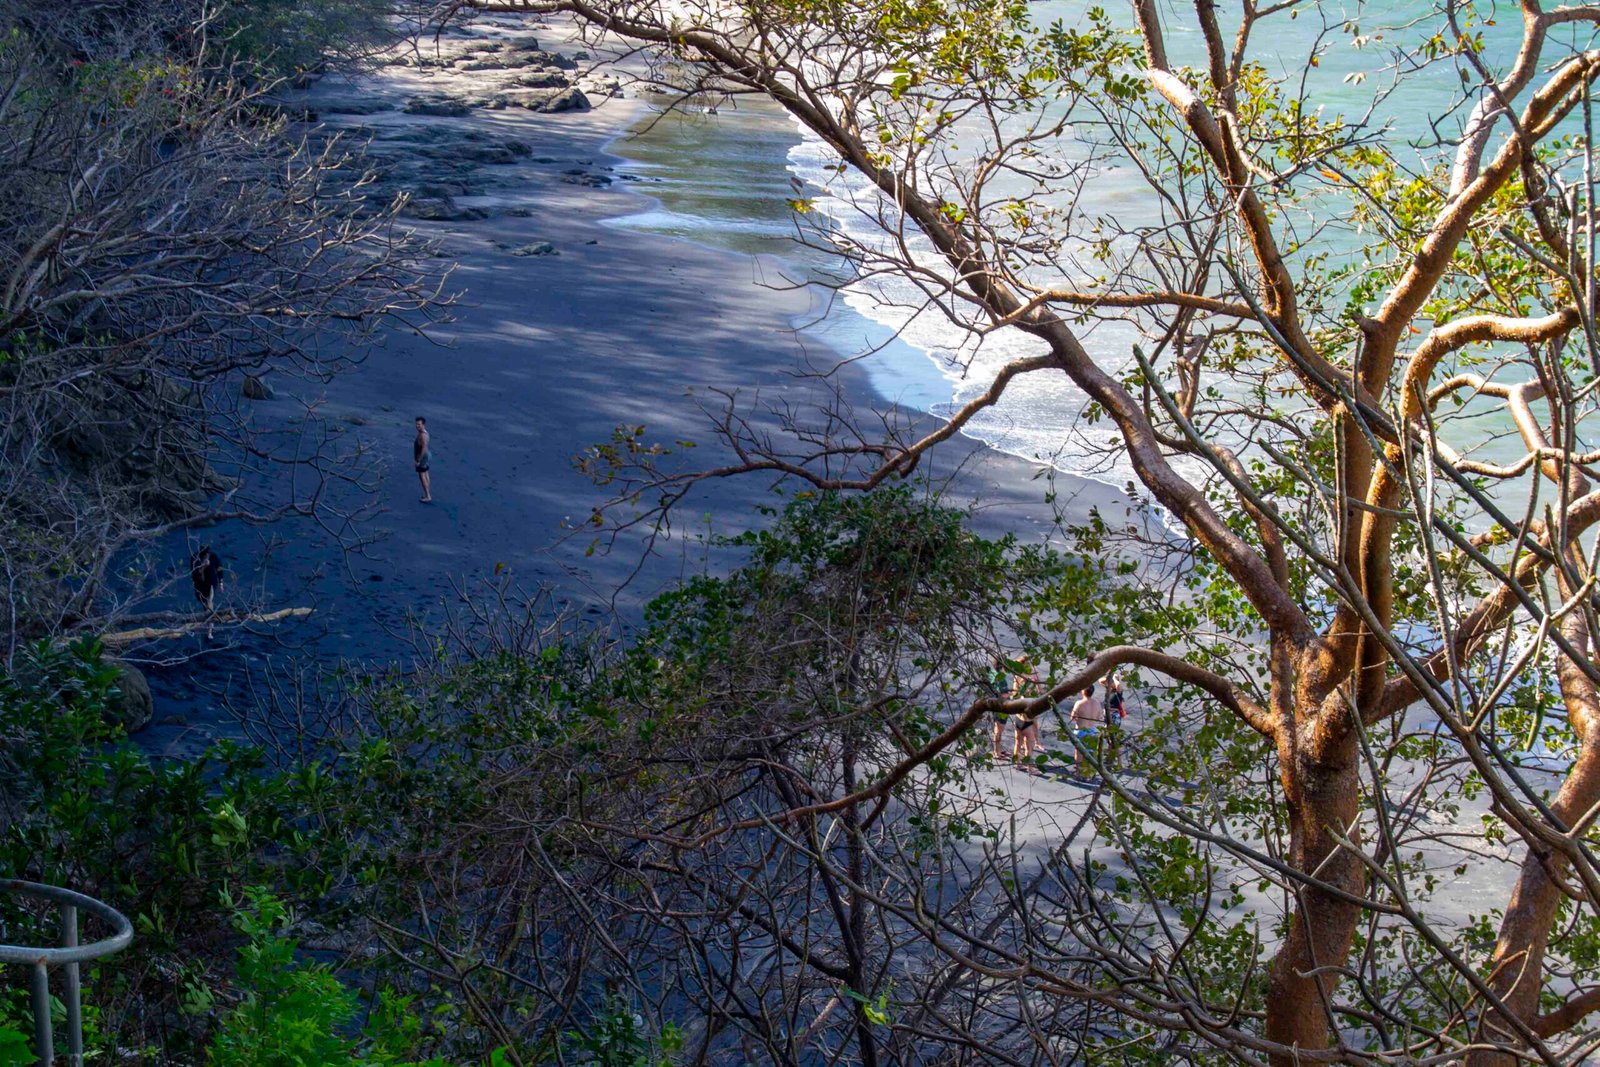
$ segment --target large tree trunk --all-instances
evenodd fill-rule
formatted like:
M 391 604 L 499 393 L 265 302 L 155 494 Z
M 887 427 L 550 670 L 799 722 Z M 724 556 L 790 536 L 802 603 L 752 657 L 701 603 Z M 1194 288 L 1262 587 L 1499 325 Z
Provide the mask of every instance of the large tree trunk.
M 1268 1039 L 1293 1048 L 1314 1050 L 1329 1046 L 1331 1001 L 1339 978 L 1331 969 L 1345 965 L 1361 909 L 1328 889 L 1333 886 L 1357 897 L 1363 892 L 1364 876 L 1360 863 L 1337 843 L 1340 836 L 1354 837 L 1359 803 L 1359 780 L 1355 736 L 1348 731 L 1331 738 L 1325 716 L 1310 715 L 1284 731 L 1296 735 L 1288 745 L 1280 745 L 1283 781 L 1290 815 L 1290 863 L 1301 872 L 1316 872 L 1316 884 L 1299 889 L 1288 935 L 1273 962 L 1269 981 L 1265 1033 Z M 1292 1067 L 1296 1058 L 1287 1054 L 1273 1058 L 1274 1064 Z
M 1566 862 L 1548 851 L 1530 851 L 1524 861 L 1520 877 L 1507 908 L 1492 961 L 1489 984 L 1516 1018 L 1529 1023 L 1537 1012 L 1544 951 L 1559 900 L 1560 893 L 1545 864 L 1564 867 Z M 1496 1012 L 1487 1012 L 1477 1038 L 1484 1041 L 1520 1044 L 1511 1025 Z M 1519 1060 L 1509 1052 L 1479 1051 L 1468 1055 L 1466 1067 L 1510 1067 Z
M 1562 894 L 1557 882 L 1570 868 L 1568 857 L 1552 847 L 1530 848 L 1503 918 L 1487 983 L 1504 1004 L 1507 1013 L 1532 1028 L 1539 1011 L 1545 949 Z M 1600 704 L 1594 684 L 1572 660 L 1562 655 L 1556 664 L 1569 720 L 1582 747 L 1549 809 L 1564 831 L 1600 800 Z M 1523 1043 L 1510 1021 L 1498 1009 L 1484 1012 L 1479 1040 L 1519 1045 Z M 1584 612 L 1574 611 L 1563 620 L 1561 631 L 1576 650 L 1589 655 L 1590 637 Z M 1466 1067 L 1510 1067 L 1520 1061 L 1511 1053 L 1485 1050 L 1468 1055 Z M 1562 596 L 1570 595 L 1570 583 L 1561 582 Z

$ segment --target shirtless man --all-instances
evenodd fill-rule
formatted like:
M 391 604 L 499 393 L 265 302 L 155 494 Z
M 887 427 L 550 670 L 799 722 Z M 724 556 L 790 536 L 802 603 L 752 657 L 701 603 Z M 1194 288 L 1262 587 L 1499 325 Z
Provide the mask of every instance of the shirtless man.
M 414 466 L 420 481 L 422 492 L 421 502 L 431 503 L 431 483 L 430 476 L 431 462 L 430 439 L 424 416 L 415 418 L 416 436 L 414 442 Z
M 1070 716 L 1078 743 L 1075 747 L 1075 767 L 1079 777 L 1085 776 L 1086 752 L 1097 747 L 1099 733 L 1106 726 L 1106 713 L 1104 707 L 1094 696 L 1095 689 L 1092 684 L 1086 686 L 1082 694 L 1071 710 Z

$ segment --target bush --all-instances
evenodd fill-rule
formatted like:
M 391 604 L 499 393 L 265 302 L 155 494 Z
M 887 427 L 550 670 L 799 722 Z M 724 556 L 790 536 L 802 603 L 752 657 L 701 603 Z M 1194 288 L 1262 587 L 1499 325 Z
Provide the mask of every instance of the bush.
M 222 32 L 231 50 L 243 60 L 272 75 L 288 77 L 319 69 L 326 64 L 358 64 L 395 35 L 387 22 L 394 6 L 391 0 L 236 0 L 221 10 Z
M 356 1067 L 447 1067 L 443 1060 L 413 1061 L 407 1058 L 421 1035 L 409 999 L 385 993 L 378 1008 L 358 1035 L 347 1034 L 358 1011 L 358 999 L 325 965 L 297 960 L 297 944 L 286 935 L 291 913 L 285 904 L 266 889 L 251 886 L 234 916 L 235 927 L 247 940 L 239 950 L 236 971 L 240 1000 L 223 1018 L 211 1043 L 210 1062 L 217 1067 L 325 1067 L 343 1063 Z M 192 1005 L 193 1010 L 207 1010 L 213 1005 L 203 1000 Z

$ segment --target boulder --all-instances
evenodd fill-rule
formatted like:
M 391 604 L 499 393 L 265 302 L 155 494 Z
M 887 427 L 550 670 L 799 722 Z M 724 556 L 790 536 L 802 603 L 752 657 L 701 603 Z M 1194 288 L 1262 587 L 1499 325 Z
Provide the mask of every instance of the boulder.
M 546 113 L 554 113 L 572 111 L 585 111 L 590 109 L 590 102 L 582 91 L 574 86 L 559 92 L 538 106 L 536 110 Z
M 408 203 L 405 208 L 405 212 L 415 218 L 432 221 L 477 221 L 489 217 L 490 211 L 486 208 L 460 206 L 449 200 L 415 200 Z
M 546 68 L 521 74 L 514 79 L 514 85 L 530 88 L 566 88 L 570 83 L 568 76 L 559 69 L 551 68 Z
M 588 186 L 594 188 L 602 188 L 611 184 L 612 180 L 609 176 L 581 168 L 573 168 L 565 171 L 560 179 L 563 183 Z
M 538 241 L 513 249 L 510 254 L 517 257 L 559 255 L 558 251 L 554 248 L 553 244 L 547 241 Z
M 461 145 L 454 153 L 456 160 L 481 164 L 498 165 L 508 164 L 515 161 L 517 154 L 509 146 L 499 144 L 475 145 Z
M 315 105 L 319 111 L 325 114 L 356 115 L 367 115 L 396 110 L 394 102 L 377 95 L 360 95 L 347 97 L 334 97 L 316 100 Z
M 506 70 L 508 66 L 506 61 L 498 59 L 478 59 L 456 64 L 459 70 L 470 72 Z
M 504 101 L 506 106 L 524 108 L 531 111 L 539 111 L 562 90 L 553 88 L 515 88 L 498 94 L 498 99 Z
M 568 70 L 576 69 L 578 62 L 559 53 L 545 51 L 527 52 L 526 66 L 538 66 Z
M 540 51 L 539 39 L 535 36 L 520 36 L 504 41 L 504 49 L 510 51 L 535 52 Z
M 442 96 L 415 96 L 407 100 L 402 109 L 407 114 L 452 117 L 461 117 L 470 113 L 470 109 L 464 101 Z
M 591 96 L 621 98 L 624 94 L 621 82 L 613 77 L 592 77 L 579 82 L 579 88 Z
M 118 672 L 117 682 L 106 704 L 106 716 L 112 723 L 120 725 L 126 733 L 134 733 L 148 726 L 153 719 L 154 705 L 152 694 L 147 680 L 141 671 L 121 660 L 107 660 L 107 664 L 116 668 Z
M 247 399 L 258 400 L 270 400 L 276 398 L 276 393 L 270 383 L 260 376 L 254 375 L 246 375 L 241 383 L 240 392 L 241 396 Z

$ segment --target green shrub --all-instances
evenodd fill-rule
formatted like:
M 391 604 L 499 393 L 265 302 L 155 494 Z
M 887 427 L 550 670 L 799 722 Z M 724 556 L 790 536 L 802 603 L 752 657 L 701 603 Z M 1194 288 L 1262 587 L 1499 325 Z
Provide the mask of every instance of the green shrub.
M 422 1033 L 409 999 L 386 994 L 362 1031 L 350 1035 L 351 1024 L 358 1012 L 358 999 L 326 965 L 298 960 L 296 943 L 286 935 L 291 917 L 287 906 L 264 887 L 250 887 L 233 921 L 247 942 L 239 949 L 236 972 L 240 1001 L 224 1015 L 211 1043 L 210 1062 L 218 1067 L 326 1067 L 347 1064 L 357 1067 L 447 1067 L 440 1058 L 421 1062 L 408 1059 Z M 212 1006 L 202 1001 L 191 1006 L 202 1011 Z
M 391 0 L 235 0 L 222 10 L 222 33 L 235 55 L 275 75 L 288 76 L 321 68 L 325 63 L 358 61 L 393 36 L 387 21 L 393 7 Z

